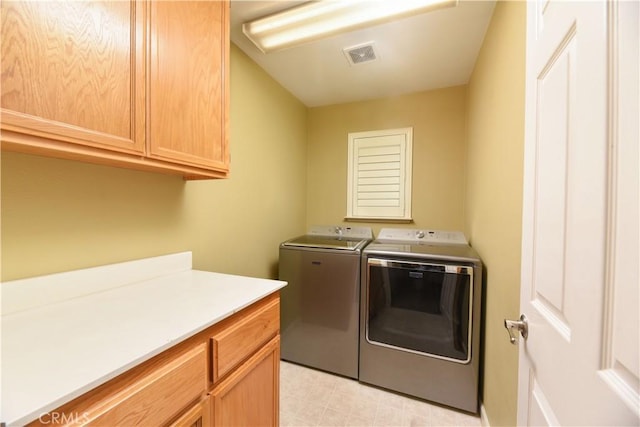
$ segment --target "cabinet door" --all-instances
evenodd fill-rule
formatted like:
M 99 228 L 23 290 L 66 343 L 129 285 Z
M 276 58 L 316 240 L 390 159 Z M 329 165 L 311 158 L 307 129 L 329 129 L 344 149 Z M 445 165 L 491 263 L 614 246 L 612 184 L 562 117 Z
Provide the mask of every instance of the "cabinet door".
M 149 157 L 227 172 L 229 157 L 227 138 L 229 30 L 228 1 L 158 1 L 150 3 L 150 53 L 148 106 L 147 117 L 148 123 Z
M 138 113 L 144 110 L 144 3 L 136 1 L 127 2 L 99 1 L 78 2 L 60 1 L 1 1 L 2 32 L 1 43 L 1 96 L 3 143 L 8 149 L 12 146 L 31 146 L 36 153 L 47 154 L 47 150 L 76 153 L 80 145 L 136 154 L 144 152 L 144 115 Z
M 266 345 L 213 390 L 212 397 L 214 426 L 279 426 L 279 420 L 279 336 L 277 336 Z
M 175 421 L 168 426 L 170 427 L 211 427 L 211 411 L 209 403 L 209 397 L 208 397 L 195 405 L 181 416 Z

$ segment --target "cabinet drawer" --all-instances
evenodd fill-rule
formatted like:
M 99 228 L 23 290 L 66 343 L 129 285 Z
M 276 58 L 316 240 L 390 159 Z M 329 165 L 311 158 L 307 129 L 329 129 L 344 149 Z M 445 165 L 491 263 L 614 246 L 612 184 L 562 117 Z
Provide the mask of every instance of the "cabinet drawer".
M 264 306 L 248 313 L 242 318 L 228 327 L 215 334 L 211 338 L 213 351 L 212 358 L 212 370 L 214 383 L 221 378 L 241 362 L 248 357 L 278 333 L 279 329 L 279 300 L 276 299 Z
M 90 420 L 89 425 L 115 426 L 120 425 L 162 425 L 182 411 L 206 392 L 207 386 L 207 376 L 206 372 L 207 358 L 206 344 L 202 344 L 166 364 L 159 366 L 110 398 L 97 414 L 87 414 Z

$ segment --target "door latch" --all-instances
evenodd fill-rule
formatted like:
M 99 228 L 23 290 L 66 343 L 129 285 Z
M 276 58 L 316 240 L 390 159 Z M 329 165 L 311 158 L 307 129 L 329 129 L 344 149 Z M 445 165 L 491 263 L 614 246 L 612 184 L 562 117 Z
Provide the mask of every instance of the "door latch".
M 528 337 L 528 320 L 524 314 L 522 314 L 519 320 L 510 320 L 504 319 L 504 326 L 508 332 L 511 344 L 516 344 L 516 339 L 518 331 L 526 341 Z

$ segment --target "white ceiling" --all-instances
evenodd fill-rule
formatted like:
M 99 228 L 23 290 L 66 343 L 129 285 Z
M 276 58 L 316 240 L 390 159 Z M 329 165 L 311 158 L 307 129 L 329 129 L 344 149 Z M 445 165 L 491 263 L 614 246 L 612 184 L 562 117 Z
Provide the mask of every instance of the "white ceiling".
M 271 1 L 231 0 L 231 40 L 269 74 L 308 107 L 366 100 L 464 84 L 468 83 L 472 71 L 495 5 L 495 1 L 473 0 L 460 0 L 457 6 L 438 10 L 393 22 L 338 35 L 290 49 L 263 55 L 242 33 L 242 23 L 305 2 L 297 1 Z M 374 41 L 379 60 L 352 66 L 343 53 L 343 48 Z

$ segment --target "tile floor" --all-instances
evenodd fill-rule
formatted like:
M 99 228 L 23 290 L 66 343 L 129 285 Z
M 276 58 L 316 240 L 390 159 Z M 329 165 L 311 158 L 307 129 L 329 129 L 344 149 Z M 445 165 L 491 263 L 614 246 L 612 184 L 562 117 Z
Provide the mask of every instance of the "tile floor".
M 481 426 L 480 418 L 423 401 L 362 384 L 352 380 L 282 361 L 280 376 L 280 426 L 387 426 L 391 427 L 410 426 Z

